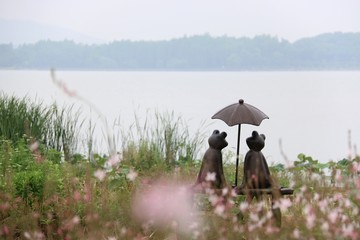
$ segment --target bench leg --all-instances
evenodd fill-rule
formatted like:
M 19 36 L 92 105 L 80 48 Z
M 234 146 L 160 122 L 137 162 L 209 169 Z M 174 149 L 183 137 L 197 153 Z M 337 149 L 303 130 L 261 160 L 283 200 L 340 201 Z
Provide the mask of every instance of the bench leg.
M 275 209 L 274 206 L 274 201 L 280 197 L 278 196 L 272 195 L 271 209 L 275 223 L 278 228 L 281 228 L 282 222 L 282 216 L 280 208 L 276 207 Z M 263 200 L 263 196 L 262 195 L 254 194 L 247 194 L 246 199 L 247 203 L 250 205 L 252 202 L 255 197 L 256 199 L 257 200 Z M 237 218 L 242 221 L 244 220 L 244 216 L 240 211 L 237 215 Z
M 274 208 L 274 204 L 275 200 L 281 198 L 278 196 L 273 194 L 272 197 L 272 207 L 271 207 L 274 219 L 275 219 L 276 226 L 279 228 L 281 228 L 282 223 L 282 219 L 281 221 L 282 216 L 281 211 L 279 207 Z
M 280 228 L 282 223 L 281 220 L 281 212 L 280 208 L 273 208 L 272 206 L 272 211 L 275 221 L 277 227 Z

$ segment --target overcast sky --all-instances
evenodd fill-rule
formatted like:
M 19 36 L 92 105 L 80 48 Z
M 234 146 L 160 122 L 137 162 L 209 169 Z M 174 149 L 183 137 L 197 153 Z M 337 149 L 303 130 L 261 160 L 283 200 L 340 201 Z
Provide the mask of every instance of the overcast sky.
M 268 34 L 293 41 L 303 37 L 315 36 L 322 33 L 339 31 L 346 32 L 360 32 L 360 0 L 100 0 L 0 0 L 0 18 L 10 20 L 24 20 L 71 29 L 98 39 L 108 41 L 125 39 L 140 40 L 160 40 L 207 33 L 213 36 L 220 36 L 225 35 L 238 37 Z

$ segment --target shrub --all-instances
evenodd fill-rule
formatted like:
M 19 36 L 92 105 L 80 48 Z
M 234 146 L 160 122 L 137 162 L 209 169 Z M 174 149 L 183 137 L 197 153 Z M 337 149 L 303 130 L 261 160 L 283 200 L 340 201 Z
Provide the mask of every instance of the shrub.
M 47 158 L 45 159 L 55 164 L 60 164 L 61 162 L 61 156 L 62 156 L 61 152 L 58 151 L 54 149 L 49 149 L 46 153 L 45 157 Z
M 14 181 L 15 191 L 15 196 L 17 196 L 21 197 L 24 201 L 30 205 L 35 201 L 42 201 L 43 198 L 45 182 L 46 178 L 44 172 L 39 169 L 32 169 L 34 170 L 27 171 L 23 171 L 15 173 L 13 181 Z
M 27 144 L 26 145 L 26 141 L 23 137 L 23 139 L 21 139 L 16 143 L 14 148 L 12 152 L 11 153 L 10 159 L 10 163 L 12 171 L 17 172 L 25 171 L 30 170 L 32 169 L 35 163 L 34 161 L 34 157 Z

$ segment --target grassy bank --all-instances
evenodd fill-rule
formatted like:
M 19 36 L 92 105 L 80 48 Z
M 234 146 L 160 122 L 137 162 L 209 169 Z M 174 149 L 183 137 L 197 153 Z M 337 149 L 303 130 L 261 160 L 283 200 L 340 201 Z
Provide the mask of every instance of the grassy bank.
M 248 205 L 243 196 L 236 196 L 230 188 L 217 193 L 210 191 L 206 194 L 189 194 L 190 187 L 195 181 L 200 165 L 197 157 L 205 137 L 199 132 L 195 137 L 190 135 L 183 120 L 171 113 L 156 113 L 143 123 L 136 120 L 132 127 L 121 131 L 120 142 L 113 141 L 117 151 L 106 155 L 94 153 L 80 154 L 75 149 L 83 124 L 77 110 L 69 108 L 49 107 L 26 100 L 2 95 L 0 105 L 1 116 L 0 123 L 0 239 L 212 239 L 358 239 L 360 235 L 360 221 L 358 217 L 360 205 L 360 161 L 359 157 L 323 164 L 301 153 L 290 166 L 277 165 L 271 166 L 271 173 L 280 185 L 294 187 L 295 193 L 291 196 L 285 196 L 274 204 L 282 210 L 282 227 L 277 227 L 273 218 L 269 198 Z M 225 164 L 225 176 L 229 183 L 234 179 L 234 165 Z M 325 167 L 331 175 L 324 175 Z

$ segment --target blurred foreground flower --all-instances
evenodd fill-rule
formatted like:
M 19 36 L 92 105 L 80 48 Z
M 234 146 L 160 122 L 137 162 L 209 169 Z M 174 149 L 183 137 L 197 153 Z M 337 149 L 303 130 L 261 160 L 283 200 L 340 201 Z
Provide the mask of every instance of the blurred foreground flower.
M 358 162 L 353 162 L 352 167 L 352 172 L 355 174 L 360 172 L 360 163 Z
M 137 193 L 133 202 L 133 209 L 134 217 L 139 221 L 145 224 L 152 224 L 158 227 L 162 228 L 175 227 L 183 233 L 189 233 L 193 228 L 195 222 L 198 225 L 197 217 L 197 211 L 193 208 L 191 191 L 185 186 L 176 185 L 166 182 L 155 184 L 149 189 Z
M 103 181 L 106 175 L 106 172 L 103 170 L 97 169 L 99 170 L 95 171 L 94 175 L 99 181 Z
M 29 147 L 31 152 L 36 152 L 34 151 L 38 150 L 40 145 L 38 141 L 34 141 Z
M 278 208 L 283 212 L 287 210 L 288 208 L 292 206 L 292 203 L 290 199 L 286 198 L 281 198 L 280 200 L 276 201 L 275 202 L 273 208 Z
M 138 174 L 135 170 L 131 169 L 130 170 L 126 177 L 127 177 L 128 180 L 133 181 L 135 180 L 138 175 Z
M 34 240 L 41 240 L 45 239 L 45 237 L 43 233 L 35 231 L 35 232 L 32 233 L 28 232 L 24 232 L 24 235 L 25 239 Z
M 111 170 L 113 168 L 117 168 L 119 165 L 121 160 L 120 159 L 120 155 L 118 154 L 114 154 L 109 157 L 109 158 L 105 163 L 105 168 Z
M 209 182 L 217 180 L 216 179 L 216 173 L 214 172 L 208 172 L 205 178 L 205 180 Z

